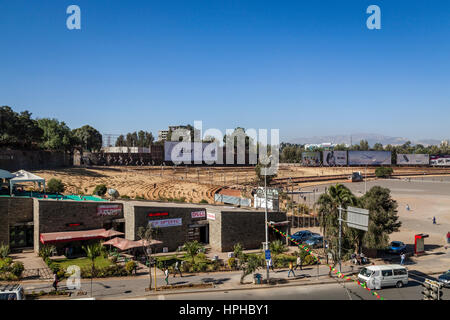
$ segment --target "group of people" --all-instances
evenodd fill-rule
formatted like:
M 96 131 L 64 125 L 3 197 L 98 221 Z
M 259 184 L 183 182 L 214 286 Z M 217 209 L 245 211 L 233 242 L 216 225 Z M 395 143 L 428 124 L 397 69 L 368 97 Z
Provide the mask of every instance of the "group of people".
M 354 253 L 351 256 L 351 261 L 355 264 L 362 265 L 368 263 L 368 261 L 365 255 L 361 252 L 360 254 Z
M 183 262 L 180 264 L 181 263 L 177 260 L 174 266 L 174 272 L 173 277 L 177 277 L 176 276 L 178 272 L 180 275 L 180 277 L 183 277 L 180 267 Z M 164 272 L 166 285 L 169 285 L 169 274 L 170 276 L 169 270 L 166 266 L 164 269 Z
M 295 270 L 297 270 L 297 268 L 300 268 L 300 270 L 304 270 L 302 268 L 302 264 L 303 264 L 301 255 L 297 256 L 295 268 L 292 261 L 289 262 L 289 267 L 288 276 L 289 278 L 291 274 L 295 277 L 294 269 Z M 271 258 L 267 260 L 267 266 L 275 272 L 274 266 Z

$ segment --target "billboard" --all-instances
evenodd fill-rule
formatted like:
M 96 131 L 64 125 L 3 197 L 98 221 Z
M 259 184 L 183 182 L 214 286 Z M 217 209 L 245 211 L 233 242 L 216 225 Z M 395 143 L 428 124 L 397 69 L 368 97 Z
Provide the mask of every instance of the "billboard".
M 437 156 L 439 155 L 433 155 L 435 156 L 430 156 L 430 165 L 435 166 L 450 166 L 450 155 L 443 155 Z
M 347 151 L 323 151 L 323 165 L 326 166 L 346 166 L 347 164 Z
M 174 218 L 172 219 L 154 220 L 149 221 L 149 225 L 150 224 L 155 228 L 161 228 L 168 227 L 181 226 L 182 224 L 182 218 Z
M 174 162 L 175 164 L 179 164 L 183 163 L 190 164 L 194 162 L 200 162 L 204 161 L 213 162 L 217 162 L 218 156 L 217 154 L 218 150 L 216 143 L 186 142 L 166 141 L 164 145 L 164 160 Z
M 427 154 L 397 154 L 397 165 L 429 165 L 430 161 L 429 155 Z
M 348 151 L 348 164 L 351 165 L 391 165 L 391 151 Z
M 302 164 L 306 166 L 319 166 L 320 164 L 320 152 L 302 152 Z

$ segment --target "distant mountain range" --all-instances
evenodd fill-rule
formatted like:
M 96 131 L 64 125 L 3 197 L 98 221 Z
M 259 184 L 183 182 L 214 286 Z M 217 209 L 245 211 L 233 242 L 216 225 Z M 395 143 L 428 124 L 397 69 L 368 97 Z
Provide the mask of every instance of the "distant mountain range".
M 404 138 L 400 137 L 394 137 L 386 136 L 378 134 L 358 133 L 347 135 L 323 136 L 306 137 L 302 138 L 297 138 L 291 139 L 285 142 L 300 144 L 316 144 L 330 142 L 336 144 L 346 144 L 351 145 L 351 141 L 354 144 L 358 144 L 362 140 L 367 140 L 370 146 L 372 146 L 376 143 L 380 143 L 383 145 L 401 145 L 409 141 L 413 144 L 421 144 L 425 146 L 432 145 L 439 145 L 441 142 L 441 140 L 431 139 L 423 139 L 415 141 L 411 139 Z

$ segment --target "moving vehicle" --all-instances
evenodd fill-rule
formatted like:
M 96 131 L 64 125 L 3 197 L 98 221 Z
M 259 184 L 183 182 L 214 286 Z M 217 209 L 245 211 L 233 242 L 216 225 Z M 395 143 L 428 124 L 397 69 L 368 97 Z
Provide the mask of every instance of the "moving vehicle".
M 304 242 L 306 244 L 309 246 L 315 248 L 313 247 L 319 248 L 323 246 L 323 236 L 317 234 L 313 234 L 309 239 Z
M 438 277 L 438 281 L 442 283 L 446 288 L 450 288 L 450 270 L 448 270 L 448 271 L 442 274 Z
M 358 182 L 363 181 L 363 179 L 362 175 L 360 171 L 356 172 L 353 172 L 351 176 L 349 176 L 349 181 L 354 182 Z
M 307 240 L 313 236 L 313 234 L 311 231 L 307 230 L 303 230 L 295 233 L 291 236 L 291 239 L 296 241 L 300 243 L 302 243 Z
M 359 281 L 366 283 L 368 288 L 377 290 L 383 287 L 394 286 L 400 288 L 407 284 L 408 284 L 408 271 L 404 266 L 400 265 L 392 264 L 394 265 L 374 265 L 362 268 L 358 276 Z
M 22 286 L 18 284 L 13 284 L 9 285 L 0 285 L 0 300 L 25 300 L 25 296 L 24 291 Z
M 399 254 L 406 252 L 406 246 L 403 242 L 399 241 L 392 241 L 390 244 L 389 248 L 388 246 L 388 252 L 392 253 Z

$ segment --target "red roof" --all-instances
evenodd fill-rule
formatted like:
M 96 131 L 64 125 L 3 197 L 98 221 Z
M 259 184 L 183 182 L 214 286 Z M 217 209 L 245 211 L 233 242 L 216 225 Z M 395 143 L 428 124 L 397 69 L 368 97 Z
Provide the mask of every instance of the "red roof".
M 84 240 L 97 239 L 101 239 L 105 238 L 103 234 L 107 231 L 104 229 L 94 229 L 96 230 L 74 231 L 65 232 L 45 233 L 40 234 L 40 242 L 44 244 L 48 243 L 57 242 L 64 242 Z

